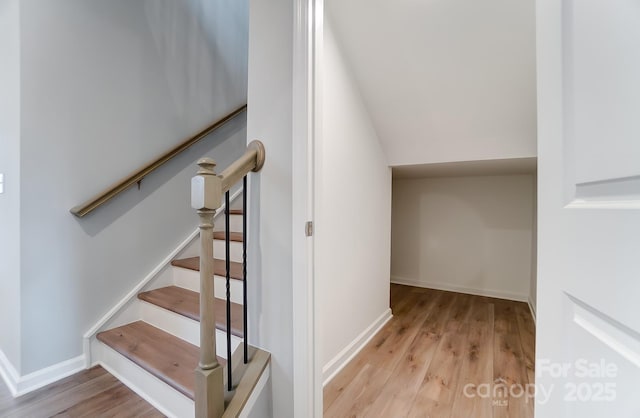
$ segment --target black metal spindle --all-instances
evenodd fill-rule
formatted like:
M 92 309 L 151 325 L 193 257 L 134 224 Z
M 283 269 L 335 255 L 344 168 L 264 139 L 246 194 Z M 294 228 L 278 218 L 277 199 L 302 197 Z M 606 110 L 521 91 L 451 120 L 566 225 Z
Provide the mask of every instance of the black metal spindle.
M 247 306 L 247 241 L 246 237 L 247 225 L 247 176 L 244 176 L 243 181 L 243 325 L 244 347 L 244 363 L 248 364 L 248 329 Z
M 228 190 L 225 195 L 225 223 L 226 227 L 225 236 L 225 248 L 226 280 L 226 326 L 227 348 L 228 381 L 228 389 L 230 392 L 233 388 L 232 372 L 231 333 L 231 304 L 230 281 L 230 193 Z

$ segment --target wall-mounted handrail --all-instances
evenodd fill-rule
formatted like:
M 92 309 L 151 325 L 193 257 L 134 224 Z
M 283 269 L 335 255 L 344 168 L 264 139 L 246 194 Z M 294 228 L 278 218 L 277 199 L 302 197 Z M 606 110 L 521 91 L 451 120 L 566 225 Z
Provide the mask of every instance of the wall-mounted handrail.
M 243 112 L 247 109 L 247 105 L 245 104 L 216 122 L 167 152 L 137 171 L 85 202 L 72 208 L 69 212 L 78 217 L 83 217 L 101 206 L 134 185 L 142 181 L 145 177 L 207 136 Z

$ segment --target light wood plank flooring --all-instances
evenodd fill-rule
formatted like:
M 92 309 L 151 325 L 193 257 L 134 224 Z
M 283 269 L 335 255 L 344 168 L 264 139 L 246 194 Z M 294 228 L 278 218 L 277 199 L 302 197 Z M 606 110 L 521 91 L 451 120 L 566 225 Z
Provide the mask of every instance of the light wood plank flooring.
M 121 383 L 101 367 L 97 366 L 15 399 L 10 394 L 4 383 L 0 380 L 0 417 L 6 418 L 10 417 L 31 418 L 66 417 L 118 417 L 122 418 L 137 417 L 164 417 L 148 403 Z
M 324 417 L 370 417 L 491 418 L 495 417 L 528 418 L 533 417 L 533 400 L 521 393 L 534 378 L 535 327 L 528 307 L 525 303 L 391 284 L 391 304 L 394 317 L 336 377 L 324 389 Z

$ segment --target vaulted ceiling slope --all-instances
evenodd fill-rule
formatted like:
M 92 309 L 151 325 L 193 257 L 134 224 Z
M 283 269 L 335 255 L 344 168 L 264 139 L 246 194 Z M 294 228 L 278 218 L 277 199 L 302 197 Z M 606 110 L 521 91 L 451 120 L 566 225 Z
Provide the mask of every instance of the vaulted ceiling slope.
M 327 15 L 341 43 L 392 166 L 453 161 L 532 157 L 536 156 L 535 33 L 535 7 L 533 0 L 327 0 Z

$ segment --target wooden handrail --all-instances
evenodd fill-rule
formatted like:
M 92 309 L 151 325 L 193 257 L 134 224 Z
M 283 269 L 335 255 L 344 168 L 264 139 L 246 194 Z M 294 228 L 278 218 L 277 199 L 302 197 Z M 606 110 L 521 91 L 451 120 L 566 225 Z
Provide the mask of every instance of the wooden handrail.
M 245 104 L 208 127 L 167 152 L 153 161 L 149 163 L 139 170 L 130 175 L 89 200 L 79 205 L 72 208 L 69 212 L 78 217 L 83 217 L 101 206 L 118 195 L 141 181 L 148 175 L 210 134 L 243 112 L 247 110 L 247 105 Z
M 191 204 L 200 217 L 200 270 L 200 357 L 198 367 L 195 371 L 196 390 L 195 395 L 195 409 L 197 418 L 221 418 L 224 412 L 224 393 L 223 370 L 216 357 L 214 275 L 213 230 L 216 211 L 222 206 L 222 199 L 226 192 L 226 208 L 229 208 L 229 189 L 251 171 L 258 172 L 263 167 L 265 159 L 265 147 L 260 141 L 254 140 L 247 147 L 246 152 L 219 175 L 215 171 L 216 162 L 210 158 L 203 158 L 198 161 L 199 170 L 191 183 Z M 230 275 L 229 231 L 227 228 L 226 250 L 227 270 L 227 319 L 230 319 L 230 287 L 229 283 Z M 230 341 L 230 326 L 228 322 L 227 331 L 228 362 L 231 362 Z M 232 389 L 231 369 L 228 370 L 228 391 Z M 246 278 L 246 247 L 244 247 L 243 268 Z M 243 198 L 246 199 L 246 181 L 243 181 Z M 229 225 L 228 215 L 226 225 Z M 243 233 L 247 233 L 244 226 Z M 245 280 L 243 286 L 247 286 Z M 233 365 L 228 363 L 229 368 Z
M 265 149 L 263 143 L 257 140 L 255 140 L 248 144 L 247 149 L 243 155 L 235 161 L 220 174 L 222 181 L 222 193 L 229 191 L 232 186 L 239 181 L 251 171 L 256 172 L 260 171 L 265 162 Z

